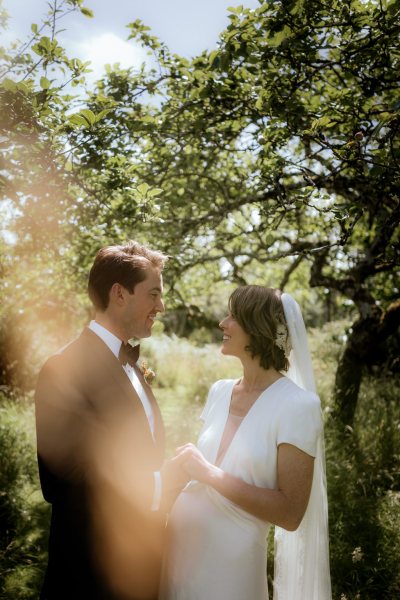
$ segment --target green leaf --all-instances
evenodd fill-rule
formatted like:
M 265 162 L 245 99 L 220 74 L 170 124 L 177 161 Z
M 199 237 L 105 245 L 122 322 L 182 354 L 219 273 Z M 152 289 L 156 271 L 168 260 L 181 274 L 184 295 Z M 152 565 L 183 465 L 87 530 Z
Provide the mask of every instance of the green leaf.
M 238 30 L 236 29 L 232 29 L 234 30 L 230 31 L 224 36 L 225 42 L 227 42 L 236 35 L 238 34 Z
M 163 194 L 163 189 L 161 188 L 154 188 L 150 190 L 147 195 L 150 197 L 152 197 L 160 195 L 162 192 Z
M 40 40 L 35 44 L 33 44 L 31 48 L 33 52 L 40 56 L 43 56 L 47 54 L 51 51 L 51 42 L 49 38 L 44 36 L 40 38 Z
M 296 15 L 302 15 L 302 14 L 304 11 L 304 4 L 305 4 L 304 0 L 297 0 L 297 1 L 293 7 L 290 11 L 291 14 Z
M 15 92 L 17 89 L 17 83 L 14 81 L 8 78 L 6 78 L 1 82 L 2 87 L 8 91 Z
M 260 95 L 257 100 L 255 104 L 255 108 L 259 111 L 261 111 L 264 105 L 264 99 L 262 95 Z
M 375 139 L 379 134 L 382 128 L 389 124 L 391 120 L 397 117 L 397 113 L 383 112 L 380 114 L 380 118 L 378 124 L 375 128 L 371 136 L 371 139 Z
M 275 242 L 275 238 L 273 234 L 271 233 L 267 233 L 269 234 L 266 234 L 264 241 L 265 246 L 269 247 L 270 246 Z
M 40 39 L 39 44 L 48 51 L 52 50 L 51 49 L 51 41 L 48 37 L 44 36 L 43 35 Z
M 104 103 L 106 103 L 114 105 L 116 104 L 115 100 L 113 98 L 106 96 L 102 93 L 101 92 L 97 94 L 95 98 L 96 103 L 106 104 Z
M 147 194 L 147 193 L 150 188 L 150 186 L 146 183 L 142 183 L 144 184 L 140 184 L 137 188 L 137 192 L 138 190 L 139 194 L 143 195 L 143 196 Z
M 196 70 L 193 73 L 193 78 L 198 81 L 201 81 L 205 79 L 206 77 L 204 71 Z
M 326 115 L 312 121 L 310 129 L 314 132 L 318 131 L 323 128 L 329 127 L 331 120 L 327 115 Z
M 237 7 L 228 6 L 227 11 L 232 13 L 235 14 L 241 14 L 243 11 L 243 6 L 241 5 Z
M 96 116 L 91 110 L 87 109 L 82 109 L 79 114 L 86 120 L 89 126 L 92 126 L 96 121 Z
M 35 34 L 39 33 L 38 32 L 38 28 L 37 24 L 33 23 L 31 26 L 31 31 Z
M 75 125 L 79 127 L 84 126 L 82 127 L 86 127 L 89 125 L 88 124 L 87 120 L 78 113 L 71 115 L 68 117 L 68 121 L 71 125 Z
M 100 121 L 104 116 L 113 111 L 111 110 L 113 109 L 103 109 L 103 110 L 96 114 L 95 117 L 95 121 L 96 123 Z
M 69 115 L 68 120 L 72 125 L 84 126 L 85 127 L 90 127 L 95 124 L 98 119 L 98 115 L 96 115 L 90 110 L 85 108 L 78 113 L 74 113 L 73 115 Z M 100 117 L 105 116 L 100 114 L 104 112 L 104 111 L 99 112 Z
M 89 18 L 93 18 L 94 16 L 94 14 L 92 10 L 86 7 L 81 7 L 80 10 L 82 14 Z
M 42 88 L 43 89 L 49 89 L 51 82 L 44 76 L 43 75 L 40 79 L 40 85 Z
M 215 65 L 216 60 L 219 56 L 219 50 L 215 50 L 209 54 L 209 64 L 212 69 L 214 68 L 214 63 Z
M 284 41 L 285 40 L 292 36 L 292 32 L 290 28 L 286 26 L 282 30 L 276 33 L 275 35 L 268 39 L 268 44 L 273 47 L 277 47 L 281 45 Z
M 30 87 L 25 82 L 21 81 L 22 82 L 18 82 L 16 85 L 17 90 L 23 92 L 21 93 L 28 94 L 30 91 Z

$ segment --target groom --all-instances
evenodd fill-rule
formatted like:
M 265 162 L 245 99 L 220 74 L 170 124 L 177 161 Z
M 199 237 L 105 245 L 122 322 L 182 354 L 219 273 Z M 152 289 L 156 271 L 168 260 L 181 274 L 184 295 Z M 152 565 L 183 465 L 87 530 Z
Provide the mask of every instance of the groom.
M 95 309 L 95 317 L 77 339 L 49 359 L 40 372 L 35 398 L 39 471 L 44 498 L 52 505 L 48 560 L 41 600 L 153 600 L 157 598 L 165 522 L 164 503 L 185 484 L 187 477 L 173 459 L 164 462 L 164 435 L 161 415 L 150 386 L 137 363 L 139 347 L 129 345 L 128 340 L 149 337 L 157 313 L 164 311 L 162 272 L 167 257 L 162 254 L 132 241 L 125 245 L 105 247 L 98 252 L 90 272 L 88 290 Z

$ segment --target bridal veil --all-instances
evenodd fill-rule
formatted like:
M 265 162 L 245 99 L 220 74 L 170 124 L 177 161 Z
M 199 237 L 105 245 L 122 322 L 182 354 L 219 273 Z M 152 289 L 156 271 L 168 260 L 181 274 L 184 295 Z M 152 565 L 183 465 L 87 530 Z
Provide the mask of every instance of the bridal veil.
M 290 532 L 278 527 L 275 528 L 275 555 L 274 600 L 331 600 L 331 590 L 329 560 L 328 525 L 328 516 L 323 429 L 321 428 L 314 465 L 313 483 L 307 510 L 297 531 Z M 303 389 L 316 393 L 316 388 L 305 326 L 299 305 L 289 294 L 283 293 L 281 298 L 292 347 L 289 358 L 290 367 L 287 376 Z

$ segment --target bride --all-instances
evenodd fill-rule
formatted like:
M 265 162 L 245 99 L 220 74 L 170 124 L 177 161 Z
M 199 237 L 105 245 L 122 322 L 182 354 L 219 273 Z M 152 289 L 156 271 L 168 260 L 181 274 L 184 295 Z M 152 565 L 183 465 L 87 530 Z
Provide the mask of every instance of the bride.
M 319 399 L 316 394 L 304 323 L 298 306 L 291 296 L 270 288 L 252 285 L 237 288 L 229 299 L 229 314 L 220 324 L 223 334 L 222 354 L 237 356 L 243 364 L 243 376 L 238 380 L 219 380 L 211 387 L 202 416 L 204 424 L 196 446 L 189 444 L 177 449 L 179 460 L 192 479 L 177 499 L 171 511 L 167 531 L 168 538 L 161 595 L 162 600 L 265 600 L 268 596 L 266 573 L 266 539 L 270 526 L 275 524 L 275 555 L 274 600 L 331 600 L 328 551 L 327 512 L 322 419 Z

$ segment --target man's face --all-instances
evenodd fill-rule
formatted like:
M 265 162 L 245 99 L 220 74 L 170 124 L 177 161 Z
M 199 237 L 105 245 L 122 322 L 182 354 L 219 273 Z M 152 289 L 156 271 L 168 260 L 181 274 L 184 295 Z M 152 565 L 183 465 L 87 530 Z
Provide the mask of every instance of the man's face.
M 148 267 L 146 279 L 136 285 L 132 294 L 125 290 L 124 291 L 125 302 L 121 312 L 122 325 L 128 339 L 135 338 L 139 339 L 151 336 L 151 330 L 157 313 L 164 312 L 165 308 L 162 300 L 163 286 L 162 276 L 160 271 L 153 267 Z

